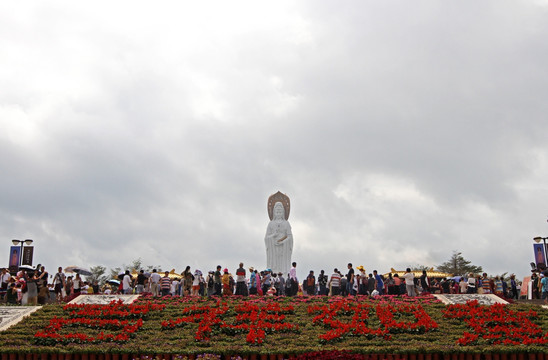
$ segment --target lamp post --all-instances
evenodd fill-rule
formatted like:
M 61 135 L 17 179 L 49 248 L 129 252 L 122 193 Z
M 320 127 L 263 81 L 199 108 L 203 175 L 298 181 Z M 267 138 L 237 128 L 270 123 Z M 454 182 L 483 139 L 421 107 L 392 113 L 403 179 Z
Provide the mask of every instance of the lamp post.
M 545 262 L 548 262 L 548 256 L 547 252 L 546 241 L 548 238 L 548 237 L 536 237 L 532 239 L 537 243 L 540 243 L 542 240 L 544 244 L 543 251 Z
M 33 241 L 32 239 L 27 239 L 23 240 L 13 239 L 12 241 L 13 245 L 17 246 L 19 244 L 21 245 L 20 260 L 18 266 L 20 266 L 22 265 L 23 257 L 23 250 L 24 244 L 29 245 L 30 245 L 34 242 Z

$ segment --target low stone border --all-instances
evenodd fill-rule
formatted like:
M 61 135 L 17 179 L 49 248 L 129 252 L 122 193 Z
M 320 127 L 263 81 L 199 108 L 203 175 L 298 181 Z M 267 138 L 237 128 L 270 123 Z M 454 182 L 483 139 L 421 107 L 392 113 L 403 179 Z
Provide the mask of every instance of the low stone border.
M 16 324 L 32 313 L 36 311 L 42 307 L 40 306 L 0 306 L 0 331 L 3 331 Z
M 435 297 L 447 305 L 454 304 L 466 304 L 467 301 L 477 300 L 479 304 L 484 305 L 491 305 L 499 303 L 502 304 L 507 304 L 509 303 L 496 295 L 492 294 L 433 294 L 434 298 Z
M 130 304 L 134 302 L 140 295 L 121 295 L 123 294 L 104 295 L 82 294 L 68 303 L 70 304 L 88 304 L 107 305 L 113 301 L 121 300 L 125 304 Z

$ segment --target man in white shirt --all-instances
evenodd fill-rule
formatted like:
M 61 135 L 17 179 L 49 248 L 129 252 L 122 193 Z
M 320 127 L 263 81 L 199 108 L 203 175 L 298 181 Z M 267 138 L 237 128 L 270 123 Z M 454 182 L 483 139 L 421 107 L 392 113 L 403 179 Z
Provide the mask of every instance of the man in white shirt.
M 127 269 L 123 278 L 122 284 L 123 286 L 123 293 L 126 294 L 131 294 L 132 290 L 132 282 L 129 269 L 128 271 Z
M 2 268 L 1 271 L 0 276 L 1 288 L 2 292 L 7 292 L 9 280 L 10 280 L 11 276 L 7 270 L 6 268 Z
M 291 282 L 291 294 L 288 294 L 286 295 L 293 296 L 297 295 L 298 291 L 298 282 L 296 270 L 297 263 L 295 262 L 292 263 L 292 268 L 290 269 L 289 278 Z
M 156 269 L 153 269 L 153 271 L 149 279 L 150 283 L 150 289 L 153 296 L 158 296 L 159 294 L 159 283 L 161 279 L 161 277 L 159 273 L 158 274 Z
M 414 279 L 414 274 L 409 267 L 408 269 L 407 267 L 406 272 L 402 277 L 405 279 L 406 288 L 408 296 L 412 297 L 416 296 L 415 290 Z

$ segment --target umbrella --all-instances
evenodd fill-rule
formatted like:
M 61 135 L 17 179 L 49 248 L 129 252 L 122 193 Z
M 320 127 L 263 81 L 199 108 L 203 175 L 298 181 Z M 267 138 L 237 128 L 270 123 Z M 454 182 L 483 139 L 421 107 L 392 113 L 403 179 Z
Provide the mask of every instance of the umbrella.
M 75 271 L 73 270 L 79 267 L 76 266 L 69 266 L 65 268 L 64 271 L 65 272 L 73 273 Z
M 118 286 L 120 283 L 120 281 L 115 279 L 110 279 L 112 280 L 108 280 L 107 283 L 109 283 L 109 284 Z
M 33 271 L 35 270 L 32 266 L 28 265 L 22 265 L 18 268 L 24 270 L 29 270 Z
M 81 267 L 75 266 L 69 266 L 65 268 L 64 271 L 70 273 L 75 273 L 86 276 L 91 276 L 92 274 L 93 273 L 89 270 Z
M 89 270 L 84 268 L 76 268 L 72 271 L 81 275 L 87 276 L 91 276 L 92 274 L 93 273 Z

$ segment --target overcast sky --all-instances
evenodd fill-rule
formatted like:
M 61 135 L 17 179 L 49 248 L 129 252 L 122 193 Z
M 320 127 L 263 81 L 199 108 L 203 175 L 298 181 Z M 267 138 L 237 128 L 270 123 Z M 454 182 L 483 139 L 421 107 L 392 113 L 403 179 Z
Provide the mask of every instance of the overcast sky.
M 52 273 L 58 265 L 119 267 L 141 257 L 144 264 L 182 271 L 186 265 L 206 271 L 220 264 L 234 271 L 240 261 L 260 269 L 266 266 L 264 237 L 269 219 L 266 206 L 268 196 L 280 190 L 290 197 L 295 260 L 301 277 L 310 270 L 345 268 L 348 261 L 382 273 L 419 264 L 434 267 L 449 259 L 455 250 L 490 274 L 515 273 L 521 277 L 529 273 L 535 235 L 548 236 L 548 1 L 306 1 L 80 2 L 66 1 L 4 2 L 0 4 L 0 234 L 6 266 L 12 239 L 34 239 L 36 263 L 43 263 Z

